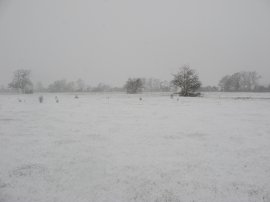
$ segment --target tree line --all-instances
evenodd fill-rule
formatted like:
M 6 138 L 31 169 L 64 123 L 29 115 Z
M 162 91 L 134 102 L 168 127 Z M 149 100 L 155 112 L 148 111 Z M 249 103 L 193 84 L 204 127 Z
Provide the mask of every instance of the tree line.
M 125 85 L 118 87 L 114 87 L 104 83 L 100 83 L 95 86 L 91 86 L 86 84 L 82 79 L 78 79 L 74 81 L 69 81 L 65 79 L 56 80 L 45 87 L 41 82 L 36 82 L 35 86 L 31 80 L 31 71 L 24 69 L 19 69 L 14 72 L 12 81 L 8 85 L 8 89 L 4 86 L 0 86 L 0 92 L 5 92 L 14 91 L 22 93 L 44 92 L 104 92 L 121 92 L 128 91 L 128 93 L 136 93 L 144 91 L 145 92 L 169 92 L 171 88 L 169 81 L 152 78 L 129 78 Z M 128 83 L 135 80 L 138 81 L 139 86 L 136 86 L 135 90 L 130 90 L 131 86 L 134 88 L 133 84 L 131 85 Z
M 267 87 L 259 84 L 259 79 L 262 77 L 255 71 L 249 72 L 247 71 L 237 72 L 231 75 L 227 75 L 221 78 L 218 86 L 202 86 L 198 75 L 195 70 L 186 65 L 181 67 L 177 73 L 172 75 L 172 80 L 170 81 L 163 80 L 152 78 L 129 78 L 123 86 L 119 87 L 115 87 L 102 83 L 95 86 L 88 86 L 82 79 L 78 79 L 75 81 L 68 81 L 64 79 L 54 81 L 46 87 L 39 81 L 35 86 L 31 80 L 31 70 L 19 69 L 14 72 L 12 81 L 8 85 L 8 89 L 1 85 L 0 90 L 1 92 L 13 90 L 23 93 L 44 92 L 125 92 L 133 94 L 143 92 L 173 92 L 183 96 L 196 96 L 200 94 L 197 92 L 210 91 L 235 92 L 270 92 L 270 85 Z

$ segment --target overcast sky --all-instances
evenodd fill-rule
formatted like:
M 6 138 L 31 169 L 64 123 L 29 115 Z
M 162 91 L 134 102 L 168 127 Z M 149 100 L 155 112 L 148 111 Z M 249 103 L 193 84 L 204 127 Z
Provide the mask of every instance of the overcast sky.
M 270 83 L 270 0 L 0 0 L 0 84 L 6 84 L 11 80 L 13 71 L 20 68 L 31 69 L 33 81 L 42 81 L 45 85 L 55 80 L 65 78 L 72 80 L 80 78 L 93 85 L 102 82 L 114 85 L 122 85 L 130 77 L 152 77 L 170 80 L 172 74 L 182 65 L 187 64 L 196 69 L 204 85 L 216 85 L 222 76 L 244 70 L 248 71 L 255 70 L 263 76 L 263 82 Z

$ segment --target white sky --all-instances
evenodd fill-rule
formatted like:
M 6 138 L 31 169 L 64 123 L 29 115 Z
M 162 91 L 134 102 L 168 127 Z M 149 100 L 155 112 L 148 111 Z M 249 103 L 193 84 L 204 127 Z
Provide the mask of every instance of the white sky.
M 80 78 L 93 85 L 100 82 L 116 85 L 122 85 L 130 77 L 153 77 L 170 80 L 171 74 L 177 71 L 178 67 L 187 64 L 197 70 L 204 85 L 216 85 L 222 76 L 243 70 L 250 71 L 255 70 L 262 75 L 264 83 L 270 83 L 270 0 L 264 0 L 128 0 L 0 0 L 0 84 L 6 84 L 11 80 L 13 71 L 20 68 L 32 69 L 32 77 L 34 81 L 42 81 L 45 85 L 55 80 L 65 78 L 72 80 Z

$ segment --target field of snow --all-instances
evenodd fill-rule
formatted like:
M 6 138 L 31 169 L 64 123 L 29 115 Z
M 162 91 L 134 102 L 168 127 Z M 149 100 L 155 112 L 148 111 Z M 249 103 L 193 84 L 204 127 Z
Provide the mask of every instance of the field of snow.
M 44 94 L 44 103 L 40 104 L 38 100 L 39 95 L 0 95 L 0 202 L 127 202 L 131 201 L 164 202 L 270 202 L 270 94 L 263 94 L 242 93 L 238 94 L 222 93 L 208 93 L 204 97 L 171 99 L 168 95 L 150 94 L 135 95 L 117 94 L 85 94 L 79 95 L 79 99 L 74 99 L 74 94 L 57 94 L 60 102 L 56 103 L 54 99 L 55 94 Z

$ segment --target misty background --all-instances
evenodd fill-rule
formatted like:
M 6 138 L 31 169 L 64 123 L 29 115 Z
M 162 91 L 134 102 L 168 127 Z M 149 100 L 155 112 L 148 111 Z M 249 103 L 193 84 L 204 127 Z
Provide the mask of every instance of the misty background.
M 177 0 L 102 0 L 79 0 L 75 1 L 67 0 L 0 0 L 0 85 L 5 85 L 9 83 L 15 70 L 22 68 L 31 70 L 33 82 L 41 81 L 45 85 L 59 79 L 75 80 L 79 78 L 83 79 L 87 84 L 94 85 L 101 82 L 116 86 L 122 86 L 129 77 L 152 77 L 171 81 L 172 73 L 176 72 L 182 65 L 186 64 L 197 70 L 203 85 L 217 85 L 222 76 L 239 71 L 256 71 L 262 76 L 261 84 L 269 84 L 270 76 L 270 1 L 266 0 Z

